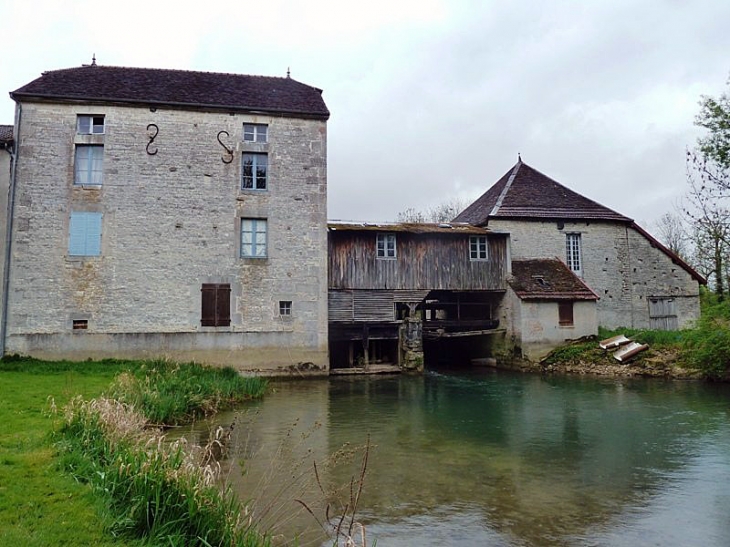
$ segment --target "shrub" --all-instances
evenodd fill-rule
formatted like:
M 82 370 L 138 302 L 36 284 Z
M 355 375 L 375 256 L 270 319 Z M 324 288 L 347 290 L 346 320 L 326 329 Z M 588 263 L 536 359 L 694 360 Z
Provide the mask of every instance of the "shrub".
M 730 365 L 730 305 L 723 302 L 712 302 L 704 306 L 702 315 L 697 324 L 697 328 L 687 332 L 683 352 L 683 358 L 689 367 L 700 371 L 709 378 L 716 379 L 722 379 L 727 376 Z

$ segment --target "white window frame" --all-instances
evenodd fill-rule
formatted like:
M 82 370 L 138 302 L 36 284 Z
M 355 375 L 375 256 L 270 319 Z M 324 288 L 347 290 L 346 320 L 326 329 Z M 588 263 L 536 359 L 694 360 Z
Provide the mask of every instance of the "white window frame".
M 69 225 L 68 255 L 75 257 L 92 257 L 101 255 L 102 217 L 102 213 L 92 212 L 83 212 L 74 211 L 70 212 Z
M 241 218 L 241 235 L 240 254 L 241 258 L 253 258 L 260 259 L 267 258 L 268 246 L 268 226 L 267 219 L 255 218 Z
M 243 123 L 243 142 L 264 143 L 268 143 L 268 126 L 265 124 L 255 124 Z
M 247 152 L 242 154 L 241 172 L 242 176 L 241 185 L 242 190 L 247 190 L 264 191 L 268 189 L 268 154 L 264 153 L 251 153 Z M 251 174 L 246 176 L 246 161 L 249 157 L 251 161 Z M 261 166 L 262 161 L 264 170 L 262 176 L 258 171 Z
M 570 270 L 579 276 L 581 276 L 583 271 L 581 234 L 579 233 L 566 233 L 566 263 Z
M 101 186 L 103 182 L 103 168 L 104 146 L 96 144 L 75 144 L 74 167 L 74 185 L 93 186 Z
M 101 134 L 105 134 L 105 119 L 104 115 L 77 115 L 77 134 L 84 135 Z
M 376 237 L 376 257 L 380 259 L 396 259 L 396 233 L 378 233 Z
M 469 241 L 469 245 L 470 261 L 484 261 L 488 260 L 488 241 L 487 236 L 470 236 Z

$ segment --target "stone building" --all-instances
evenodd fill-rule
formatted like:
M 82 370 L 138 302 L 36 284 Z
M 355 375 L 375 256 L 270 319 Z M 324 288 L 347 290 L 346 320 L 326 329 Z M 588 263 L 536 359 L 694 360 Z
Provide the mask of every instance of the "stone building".
M 8 200 L 10 196 L 10 183 L 12 159 L 14 151 L 13 126 L 9 125 L 0 125 L 0 211 L 3 211 L 3 217 L 0 221 L 0 264 L 0 287 L 4 284 L 5 278 L 4 274 L 6 259 L 7 240 Z M 4 307 L 5 294 L 3 288 L 0 289 L 0 315 Z M 2 328 L 0 328 L 0 338 L 2 338 Z M 4 328 L 1 317 L 0 324 Z
M 46 358 L 161 357 L 232 365 L 241 369 L 269 371 L 302 369 L 327 371 L 327 311 L 326 132 L 329 113 L 319 89 L 285 78 L 92 65 L 49 72 L 10 94 L 16 104 L 15 206 L 11 210 L 11 246 L 4 351 Z
M 543 259 L 518 259 L 511 262 L 512 269 L 509 281 L 511 303 L 509 307 L 511 314 L 508 324 L 511 338 L 520 349 L 521 354 L 530 359 L 539 359 L 556 347 L 568 341 L 596 334 L 597 325 L 596 302 L 599 297 L 558 258 Z
M 453 220 L 510 233 L 512 259 L 550 258 L 559 257 L 599 298 L 597 305 L 598 325 L 606 328 L 629 327 L 635 328 L 674 329 L 688 327 L 700 314 L 699 285 L 705 283 L 704 278 L 632 220 L 569 189 L 520 161 L 483 194 Z

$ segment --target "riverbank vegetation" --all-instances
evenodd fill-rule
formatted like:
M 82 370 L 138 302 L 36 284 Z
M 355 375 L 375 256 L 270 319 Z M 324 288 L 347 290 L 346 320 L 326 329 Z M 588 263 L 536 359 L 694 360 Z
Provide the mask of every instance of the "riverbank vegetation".
M 730 380 L 730 301 L 718 299 L 713 293 L 705 293 L 702 298 L 702 316 L 693 328 L 678 331 L 642 330 L 624 328 L 613 330 L 599 329 L 598 340 L 622 334 L 640 343 L 649 345 L 649 350 L 640 354 L 627 365 L 619 363 L 612 358 L 611 353 L 600 349 L 595 339 L 580 342 L 559 348 L 549 354 L 540 364 L 542 370 L 553 372 L 577 372 L 613 375 L 630 375 L 690 378 L 694 377 L 712 380 Z
M 166 443 L 159 425 L 170 425 L 206 415 L 265 393 L 266 380 L 241 377 L 233 371 L 163 362 L 106 361 L 77 363 L 11 359 L 0 362 L 0 417 L 5 425 L 0 451 L 0 543 L 24 545 L 76 544 L 115 545 L 152 544 L 181 545 L 268 545 L 268 541 L 246 519 L 246 508 L 216 482 L 218 467 L 208 447 L 194 447 L 182 442 Z M 62 419 L 50 420 L 43 413 L 44 408 L 57 410 Z M 92 494 L 84 484 L 92 485 Z

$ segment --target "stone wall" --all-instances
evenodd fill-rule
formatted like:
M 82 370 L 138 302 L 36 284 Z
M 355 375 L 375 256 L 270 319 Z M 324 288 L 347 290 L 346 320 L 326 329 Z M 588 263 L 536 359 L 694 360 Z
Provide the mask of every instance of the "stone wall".
M 11 172 L 11 159 L 10 150 L 0 147 L 0 211 L 2 211 L 2 216 L 0 219 L 0 288 L 4 282 L 7 232 L 8 205 Z M 3 309 L 4 290 L 0 289 L 0 310 Z
M 676 303 L 679 327 L 689 326 L 700 315 L 699 298 L 699 284 L 688 272 L 673 262 L 669 256 L 651 244 L 647 238 L 626 224 L 593 221 L 589 222 L 577 222 L 490 220 L 489 229 L 510 231 L 512 258 L 530 258 L 557 257 L 566 262 L 566 233 L 579 233 L 581 237 L 582 261 L 582 278 L 600 298 L 597 304 L 598 324 L 607 328 L 627 327 L 638 328 L 649 328 L 649 297 L 673 297 Z
M 279 368 L 305 362 L 327 369 L 326 170 L 326 121 L 266 116 L 127 107 L 25 103 L 23 107 L 19 156 L 7 351 L 55 356 L 170 355 L 165 343 L 174 347 L 174 356 L 234 365 L 243 368 Z M 102 212 L 101 256 L 80 258 L 68 256 L 70 211 Z M 231 325 L 227 327 L 201 327 L 201 284 L 226 283 L 231 285 Z M 102 186 L 74 186 L 74 148 L 81 138 L 104 144 Z M 240 258 L 241 218 L 267 219 L 267 258 Z M 268 152 L 268 187 L 266 191 L 241 190 L 242 152 Z M 105 135 L 76 136 L 76 121 L 79 114 L 104 115 Z M 268 144 L 243 143 L 243 122 L 268 125 Z M 292 301 L 291 316 L 279 315 L 279 301 Z M 87 331 L 72 331 L 73 320 L 88 320 Z M 151 144 L 155 128 L 146 128 L 154 123 L 160 130 Z M 218 139 L 234 152 L 230 156 Z
M 596 334 L 597 328 L 597 311 L 595 301 L 575 301 L 573 305 L 573 325 L 567 326 L 559 325 L 558 318 L 559 314 L 557 301 L 524 301 L 519 299 L 511 289 L 508 293 L 513 302 L 513 319 L 511 325 L 512 333 L 523 357 L 532 360 L 538 360 L 546 355 L 552 350 L 567 342 Z

